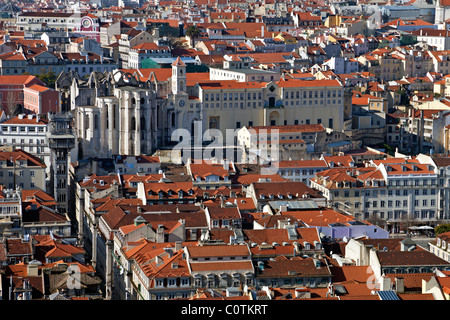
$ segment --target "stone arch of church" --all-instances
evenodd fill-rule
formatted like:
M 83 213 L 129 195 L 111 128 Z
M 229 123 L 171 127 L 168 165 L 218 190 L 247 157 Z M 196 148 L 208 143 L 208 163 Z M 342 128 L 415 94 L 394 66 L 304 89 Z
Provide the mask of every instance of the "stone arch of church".
M 136 118 L 133 116 L 132 116 L 130 125 L 131 131 L 135 131 L 136 129 Z
M 170 123 L 172 127 L 175 127 L 176 125 L 176 114 L 173 110 L 170 114 Z

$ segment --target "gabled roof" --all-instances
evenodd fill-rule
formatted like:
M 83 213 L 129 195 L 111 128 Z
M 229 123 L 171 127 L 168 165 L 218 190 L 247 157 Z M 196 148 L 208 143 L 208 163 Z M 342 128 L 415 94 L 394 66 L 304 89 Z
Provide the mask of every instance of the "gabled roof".
M 4 75 L 0 76 L 0 85 L 24 85 L 26 86 L 31 83 L 37 83 L 42 85 L 45 84 L 36 77 L 37 76 L 31 75 Z
M 40 117 L 38 118 L 34 115 L 33 114 L 31 120 L 28 115 L 25 115 L 21 120 L 19 116 L 16 116 L 1 123 L 2 124 L 7 124 L 26 125 L 48 125 L 48 120 Z
M 287 198 L 290 194 L 296 198 L 301 198 L 306 195 L 312 198 L 318 198 L 322 197 L 317 191 L 312 189 L 302 182 L 297 182 L 288 181 L 284 182 L 258 182 L 252 183 L 253 187 L 255 191 L 255 196 L 259 199 L 262 194 L 267 198 L 270 195 L 274 195 L 275 198 L 278 195 L 283 195 L 283 198 Z
M 296 257 L 288 258 L 283 256 L 279 256 L 272 260 L 268 260 L 265 264 L 264 269 L 258 272 L 258 276 L 262 278 L 274 278 L 299 277 L 331 277 L 332 275 L 329 269 L 325 267 L 317 268 L 315 264 L 315 260 L 312 258 L 306 258 Z
M 174 62 L 173 61 L 172 66 L 186 66 L 186 65 L 181 59 L 179 55 Z
M 443 265 L 450 266 L 450 262 L 440 258 L 434 254 L 425 250 L 415 250 L 413 251 L 378 251 L 377 253 L 380 263 L 383 267 L 392 266 L 428 266 Z
M 45 168 L 46 166 L 41 160 L 41 159 L 29 153 L 19 149 L 17 149 L 13 151 L 0 151 L 0 160 L 3 161 L 26 161 L 28 167 L 29 166 L 35 166 Z
M 281 212 L 281 215 L 289 215 L 302 222 L 308 227 L 329 226 L 333 224 L 341 224 L 346 226 L 350 226 L 349 222 L 350 223 L 356 220 L 354 217 L 346 215 L 339 213 L 334 210 L 326 208 L 322 208 L 319 210 L 293 211 Z

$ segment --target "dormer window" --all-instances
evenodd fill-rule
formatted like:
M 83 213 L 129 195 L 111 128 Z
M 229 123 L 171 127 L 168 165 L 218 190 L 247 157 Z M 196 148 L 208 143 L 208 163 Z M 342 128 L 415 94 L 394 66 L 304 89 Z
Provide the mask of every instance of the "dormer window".
M 303 245 L 305 249 L 306 250 L 310 250 L 311 248 L 311 244 L 305 241 L 303 244 Z

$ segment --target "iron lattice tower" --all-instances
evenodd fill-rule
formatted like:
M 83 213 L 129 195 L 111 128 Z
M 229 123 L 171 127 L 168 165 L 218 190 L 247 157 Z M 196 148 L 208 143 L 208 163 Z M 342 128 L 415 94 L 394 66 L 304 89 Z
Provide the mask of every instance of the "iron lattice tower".
M 55 114 L 49 114 L 49 128 L 47 133 L 48 143 L 51 152 L 51 166 L 50 170 L 51 174 L 51 188 L 52 194 L 58 204 L 57 207 L 58 212 L 66 214 L 68 212 L 69 196 L 69 174 L 70 152 L 75 146 L 75 135 L 72 127 L 73 115 L 70 113 L 59 113 Z

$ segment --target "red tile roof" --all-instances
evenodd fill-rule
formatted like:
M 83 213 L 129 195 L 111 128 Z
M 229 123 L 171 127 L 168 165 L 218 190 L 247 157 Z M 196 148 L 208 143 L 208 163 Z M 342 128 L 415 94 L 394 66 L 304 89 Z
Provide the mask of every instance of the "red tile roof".
M 27 125 L 48 125 L 48 120 L 44 118 L 36 118 L 35 114 L 34 116 L 33 114 L 33 118 L 31 119 L 28 118 L 28 115 L 24 115 L 22 119 L 19 118 L 19 116 L 14 117 L 3 122 L 1 123 L 4 124 L 8 124 Z
M 13 151 L 0 151 L 0 160 L 3 161 L 11 161 L 11 159 L 16 162 L 17 161 L 25 161 L 27 162 L 27 166 L 31 166 L 31 167 L 35 166 L 45 168 L 46 166 L 39 158 L 29 153 L 19 149 L 17 149 Z
M 346 225 L 350 222 L 355 221 L 355 218 L 351 216 L 342 214 L 335 211 L 331 209 L 325 208 L 320 210 L 292 211 L 280 212 L 281 215 L 289 215 L 302 222 L 306 225 L 311 227 L 322 226 L 328 226 L 331 224 L 338 223 Z
M 0 85 L 26 85 L 30 83 L 37 83 L 42 85 L 45 84 L 36 77 L 37 76 L 29 75 L 1 75 L 0 78 Z
M 307 195 L 311 197 L 311 198 L 322 197 L 317 191 L 310 188 L 305 184 L 301 182 L 295 182 L 289 181 L 287 182 L 257 182 L 252 184 L 254 188 L 256 197 L 258 198 L 262 195 L 268 196 L 272 194 L 276 196 L 280 194 L 284 196 L 285 198 L 289 195 L 295 196 L 297 198 L 302 198 L 302 196 Z

